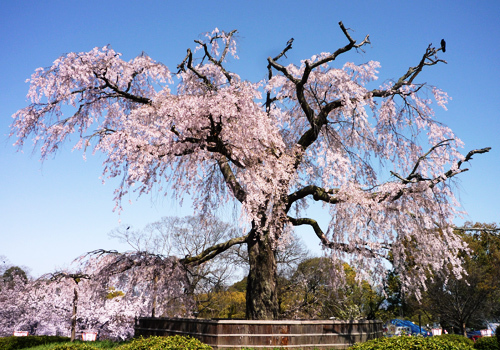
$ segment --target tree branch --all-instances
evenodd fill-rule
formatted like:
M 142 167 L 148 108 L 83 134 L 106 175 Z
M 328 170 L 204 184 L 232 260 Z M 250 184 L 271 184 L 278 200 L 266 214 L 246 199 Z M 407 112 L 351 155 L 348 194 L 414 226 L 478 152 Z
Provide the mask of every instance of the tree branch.
M 271 61 L 275 62 L 279 60 L 282 56 L 286 57 L 286 53 L 287 51 L 292 49 L 292 44 L 294 40 L 292 37 L 287 43 L 287 46 L 276 56 Z M 271 92 L 269 91 L 267 92 L 266 103 L 266 112 L 270 113 L 269 112 L 271 107 L 271 103 L 275 100 L 271 98 Z M 268 81 L 270 81 L 271 80 L 273 76 L 272 71 L 272 67 L 271 62 L 269 62 L 267 67 L 268 71 Z
M 454 230 L 465 232 L 468 231 L 477 232 L 496 233 L 500 233 L 500 228 L 475 228 L 457 227 L 453 227 Z
M 206 58 L 207 56 L 210 62 L 211 62 L 220 68 L 223 73 L 228 81 L 229 82 L 231 82 L 231 75 L 225 69 L 222 65 L 222 63 L 224 60 L 228 52 L 232 36 L 238 31 L 234 30 L 228 33 L 228 38 L 225 45 L 224 49 L 219 60 L 216 60 L 210 53 L 206 44 L 199 40 L 195 40 L 195 42 L 199 44 L 203 47 L 205 55 Z M 221 36 L 216 36 L 211 40 L 219 39 L 220 37 Z
M 195 74 L 198 78 L 202 79 L 205 84 L 208 88 L 210 90 L 216 90 L 216 87 L 212 84 L 208 78 L 196 70 L 192 65 L 192 53 L 191 49 L 187 48 L 187 54 L 183 61 L 177 66 L 179 74 L 182 70 L 182 72 L 186 72 L 185 64 L 186 65 L 187 63 L 187 68 Z
M 229 164 L 228 160 L 225 156 L 221 155 L 220 159 L 217 161 L 220 169 L 224 177 L 226 183 L 231 189 L 235 198 L 242 203 L 246 200 L 246 193 L 243 188 L 239 183 L 236 178 Z
M 339 198 L 334 196 L 334 194 L 339 193 L 337 189 L 324 190 L 326 189 L 313 185 L 309 185 L 300 189 L 292 194 L 288 195 L 287 205 L 285 211 L 288 212 L 292 204 L 298 200 L 302 199 L 309 195 L 313 196 L 314 200 L 321 201 L 332 204 L 336 204 L 340 202 Z
M 227 250 L 233 246 L 242 244 L 247 243 L 248 235 L 240 237 L 231 239 L 226 242 L 217 244 L 213 246 L 208 248 L 201 253 L 196 256 L 191 257 L 187 256 L 179 261 L 185 265 L 199 265 L 213 258 L 219 254 Z
M 120 90 L 116 85 L 110 82 L 108 78 L 103 74 L 98 74 L 94 72 L 96 78 L 100 79 L 104 81 L 105 85 L 104 87 L 109 87 L 109 88 L 120 96 L 135 102 L 143 104 L 151 104 L 152 101 L 148 98 L 140 96 L 138 96 L 128 93 L 129 88 L 127 88 L 127 91 Z
M 400 88 L 405 85 L 411 85 L 414 79 L 419 75 L 422 70 L 424 66 L 430 66 L 438 64 L 439 62 L 448 63 L 444 60 L 438 59 L 436 55 L 439 49 L 436 49 L 430 45 L 427 48 L 421 60 L 417 66 L 413 67 L 409 67 L 406 73 L 398 79 L 394 86 L 387 90 L 380 90 L 376 89 L 372 90 L 370 94 L 375 97 L 386 97 L 392 95 L 397 94 Z
M 469 168 L 461 169 L 462 164 L 467 161 L 471 160 L 474 154 L 480 154 L 489 152 L 492 147 L 488 147 L 481 149 L 471 150 L 464 159 L 457 162 L 457 166 L 449 170 L 442 175 L 431 179 L 423 178 L 420 174 L 416 173 L 416 170 L 420 161 L 437 148 L 444 145 L 448 140 L 444 140 L 431 148 L 426 154 L 420 157 L 411 174 L 404 178 L 399 175 L 392 172 L 390 172 L 405 184 L 423 182 L 429 182 L 428 188 L 432 188 L 441 183 L 461 173 L 468 171 Z M 387 193 L 380 196 L 380 194 L 374 194 L 374 196 L 379 196 L 377 201 L 381 202 L 389 198 L 393 201 L 398 199 L 405 193 L 411 193 L 417 191 L 417 190 L 407 187 L 402 189 L 395 195 L 391 197 L 391 194 Z
M 335 242 L 331 242 L 326 236 L 320 227 L 316 220 L 308 218 L 293 218 L 289 216 L 287 218 L 291 224 L 295 226 L 308 225 L 312 227 L 316 235 L 320 240 L 323 245 L 328 248 L 334 250 L 338 250 L 342 251 L 346 253 L 354 253 L 356 252 L 372 258 L 381 257 L 387 260 L 387 256 L 378 253 L 366 247 L 360 246 L 351 246 L 345 243 Z M 384 246 L 383 249 L 388 249 L 391 247 Z

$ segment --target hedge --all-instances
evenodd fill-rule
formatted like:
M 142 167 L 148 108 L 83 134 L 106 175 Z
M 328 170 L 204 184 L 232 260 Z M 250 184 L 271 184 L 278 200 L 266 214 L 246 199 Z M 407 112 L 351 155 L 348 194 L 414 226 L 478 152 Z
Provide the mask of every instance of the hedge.
M 176 350 L 180 349 L 191 350 L 212 350 L 212 347 L 192 337 L 175 335 L 177 336 L 159 337 L 156 336 L 145 338 L 140 337 L 115 349 L 120 350 Z
M 453 339 L 449 339 L 446 337 L 420 337 L 398 336 L 400 337 L 380 338 L 356 344 L 348 349 L 353 350 L 400 350 L 404 349 L 413 350 L 469 350 L 474 349 L 468 344 L 466 344 L 462 341 L 456 341 Z
M 21 337 L 12 336 L 0 338 L 0 350 L 16 350 L 26 348 L 53 343 L 67 342 L 71 339 L 67 337 L 55 336 L 25 336 Z
M 496 337 L 482 337 L 478 339 L 477 339 L 474 345 L 474 349 L 487 350 L 500 350 L 500 348 Z

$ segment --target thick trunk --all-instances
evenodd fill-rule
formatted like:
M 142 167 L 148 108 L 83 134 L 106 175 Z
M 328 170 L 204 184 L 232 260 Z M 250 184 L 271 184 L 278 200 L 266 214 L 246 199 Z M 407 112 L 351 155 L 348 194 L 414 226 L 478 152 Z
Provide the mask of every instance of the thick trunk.
M 75 339 L 76 335 L 76 320 L 78 297 L 78 295 L 76 287 L 75 286 L 74 291 L 73 306 L 71 322 L 71 335 L 70 340 L 72 343 Z
M 267 234 L 257 234 L 254 232 L 249 235 L 247 242 L 249 263 L 249 273 L 247 281 L 246 304 L 246 318 L 253 320 L 267 320 L 276 319 L 278 315 L 277 282 L 277 274 L 276 257 L 275 252 L 272 248 L 273 244 Z
M 157 288 L 158 276 L 155 271 L 153 281 L 153 289 L 152 302 L 152 306 L 151 317 L 153 318 L 155 317 L 155 313 L 157 302 Z

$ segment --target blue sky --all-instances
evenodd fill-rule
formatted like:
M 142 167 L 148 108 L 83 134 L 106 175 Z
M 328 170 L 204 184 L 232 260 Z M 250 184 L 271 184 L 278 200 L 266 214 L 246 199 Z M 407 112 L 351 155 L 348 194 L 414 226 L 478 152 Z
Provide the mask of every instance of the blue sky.
M 238 29 L 240 60 L 231 64 L 231 68 L 247 80 L 260 80 L 266 76 L 266 58 L 279 52 L 291 37 L 295 39 L 294 48 L 288 55 L 288 62 L 296 63 L 317 53 L 334 50 L 346 43 L 337 23 L 341 21 L 353 30 L 352 35 L 360 40 L 368 33 L 372 43 L 364 53 L 349 53 L 344 59 L 360 62 L 377 59 L 382 64 L 379 81 L 399 77 L 411 64 L 415 66 L 429 43 L 437 45 L 443 37 L 447 42 L 447 52 L 441 56 L 449 64 L 432 67 L 423 74 L 421 80 L 447 91 L 452 98 L 447 111 L 437 110 L 438 119 L 450 126 L 465 143 L 464 151 L 489 146 L 493 148 L 490 153 L 476 156 L 470 164 L 470 172 L 462 174 L 458 193 L 464 207 L 469 213 L 468 220 L 483 222 L 500 222 L 500 186 L 497 178 L 500 173 L 500 119 L 499 114 L 500 38 L 500 2 L 496 1 L 309 1 L 173 1 L 7 1 L 0 1 L 0 182 L 0 255 L 6 256 L 12 264 L 28 266 L 35 276 L 67 265 L 80 254 L 99 248 L 125 250 L 126 246 L 108 238 L 107 233 L 121 223 L 139 228 L 166 215 L 187 215 L 193 213 L 187 204 L 181 208 L 159 194 L 154 194 L 125 205 L 121 216 L 113 212 L 112 194 L 116 183 L 111 181 L 103 185 L 100 179 L 102 159 L 98 156 L 83 160 L 81 154 L 65 148 L 53 159 L 40 164 L 38 154 L 27 147 L 21 154 L 12 146 L 14 140 L 8 138 L 11 115 L 25 106 L 28 86 L 25 82 L 37 67 L 48 66 L 61 54 L 73 51 L 88 51 L 94 47 L 109 44 L 127 60 L 144 52 L 173 69 L 184 59 L 187 47 L 194 47 L 193 40 L 216 27 L 227 31 Z M 303 238 L 313 248 L 318 242 L 306 231 Z

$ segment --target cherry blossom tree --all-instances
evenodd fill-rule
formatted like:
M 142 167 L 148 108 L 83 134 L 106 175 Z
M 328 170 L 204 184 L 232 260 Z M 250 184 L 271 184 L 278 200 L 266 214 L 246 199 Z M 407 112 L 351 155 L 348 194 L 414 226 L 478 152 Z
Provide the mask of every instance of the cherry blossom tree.
M 158 256 L 175 256 L 181 258 L 200 254 L 208 247 L 221 243 L 238 236 L 239 232 L 235 226 L 226 223 L 211 215 L 196 215 L 198 216 L 174 217 L 163 217 L 158 221 L 149 224 L 141 230 L 137 230 L 127 225 L 123 225 L 110 232 L 109 236 L 126 243 L 136 252 L 145 252 Z M 228 284 L 228 280 L 233 276 L 239 261 L 236 252 L 226 251 L 203 264 L 192 266 L 186 266 L 187 275 L 190 294 L 208 293 L 209 290 Z
M 174 258 L 165 258 L 145 253 L 123 253 L 96 251 L 79 258 L 79 264 L 74 271 L 60 271 L 44 275 L 36 280 L 26 280 L 16 274 L 10 279 L 0 279 L 0 336 L 10 335 L 17 330 L 26 330 L 32 335 L 61 335 L 70 336 L 73 341 L 81 331 L 95 332 L 103 339 L 107 338 L 124 340 L 132 337 L 134 333 L 134 318 L 154 315 L 171 317 L 191 314 L 194 303 L 191 296 L 185 293 L 187 286 L 184 267 Z
M 246 316 L 251 319 L 273 319 L 278 313 L 276 286 L 276 249 L 293 227 L 305 225 L 312 229 L 339 267 L 344 261 L 357 270 L 359 279 L 381 280 L 386 273 L 388 260 L 396 272 L 404 269 L 408 254 L 416 262 L 415 273 L 401 277 L 404 288 L 419 293 L 430 270 L 460 275 L 462 268 L 457 252 L 465 247 L 450 225 L 460 209 L 450 183 L 456 175 L 468 170 L 464 166 L 475 154 L 488 152 L 489 148 L 473 150 L 463 156 L 459 151 L 462 143 L 449 128 L 435 120 L 432 103 L 444 108 L 449 99 L 445 92 L 419 81 L 420 73 L 446 61 L 438 57 L 444 49 L 429 45 L 417 62 L 397 79 L 375 86 L 380 63 L 374 61 L 358 64 L 336 62 L 345 52 L 362 50 L 370 43 L 368 35 L 357 42 L 345 26 L 339 22 L 347 43 L 333 52 L 324 52 L 301 61 L 299 65 L 282 63 L 293 44 L 292 38 L 280 53 L 267 59 L 267 80 L 248 82 L 226 68 L 229 57 L 237 58 L 235 31 L 227 32 L 216 29 L 201 40 L 195 40 L 197 46 L 194 52 L 189 49 L 174 74 L 164 65 L 143 54 L 126 62 L 110 46 L 61 56 L 48 68 L 38 68 L 31 77 L 28 97 L 32 103 L 15 113 L 11 134 L 20 148 L 31 137 L 44 159 L 51 155 L 73 134 L 78 138 L 74 148 L 105 153 L 104 176 L 122 178 L 114 196 L 119 209 L 121 200 L 131 189 L 140 195 L 158 191 L 182 201 L 183 196 L 191 195 L 196 213 L 208 213 L 233 200 L 236 204 L 245 234 L 206 248 L 202 253 L 182 258 L 180 262 L 187 265 L 202 264 L 236 245 L 246 244 L 249 262 Z M 307 206 L 315 201 L 323 204 L 330 217 L 328 227 L 321 227 L 316 218 L 308 217 Z M 407 251 L 404 243 L 409 241 L 415 249 Z
M 12 280 L 0 280 L 0 336 L 12 335 L 15 330 L 28 331 L 30 335 L 48 335 L 61 334 L 66 335 L 71 318 L 71 305 L 72 293 L 65 293 L 66 289 L 64 285 L 57 285 L 45 279 L 29 280 L 24 279 L 16 274 Z

